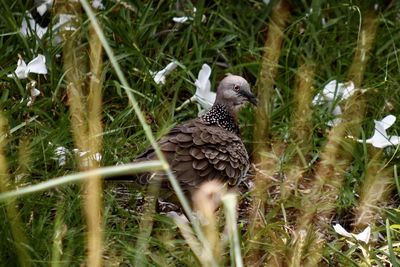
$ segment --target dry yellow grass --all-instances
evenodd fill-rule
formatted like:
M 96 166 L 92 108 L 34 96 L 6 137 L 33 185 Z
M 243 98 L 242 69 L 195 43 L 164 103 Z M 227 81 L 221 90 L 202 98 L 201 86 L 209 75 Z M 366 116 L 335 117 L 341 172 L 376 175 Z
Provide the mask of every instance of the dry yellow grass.
M 64 59 L 65 75 L 68 86 L 67 91 L 68 95 L 71 125 L 75 146 L 78 150 L 76 157 L 80 171 L 88 170 L 100 167 L 99 163 L 96 159 L 95 155 L 102 152 L 102 126 L 101 121 L 102 115 L 102 55 L 103 55 L 101 43 L 95 31 L 92 27 L 89 34 L 89 56 L 81 43 L 81 32 L 77 31 L 73 33 L 64 28 L 65 44 L 63 53 Z M 102 184 L 101 177 L 97 176 L 87 180 L 83 191 L 84 207 L 87 226 L 87 247 L 88 251 L 87 266 L 102 266 L 103 219 L 102 218 Z M 65 7 L 65 12 L 74 16 L 75 20 L 73 26 L 78 28 L 81 17 L 80 6 L 77 4 L 70 4 Z M 90 71 L 90 80 L 88 88 L 85 88 L 85 80 L 88 68 Z M 80 156 L 80 152 L 85 153 L 84 157 Z M 86 66 L 89 61 L 89 68 Z

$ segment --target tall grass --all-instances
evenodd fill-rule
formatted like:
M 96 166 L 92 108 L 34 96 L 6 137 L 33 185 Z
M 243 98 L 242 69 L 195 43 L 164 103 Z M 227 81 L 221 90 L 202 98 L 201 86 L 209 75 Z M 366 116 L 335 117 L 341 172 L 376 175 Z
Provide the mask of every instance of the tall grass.
M 10 228 L 12 234 L 13 242 L 13 246 L 15 250 L 18 260 L 19 266 L 31 266 L 31 261 L 30 256 L 27 249 L 27 239 L 23 225 L 17 208 L 16 198 L 8 198 L 4 205 L 6 218 Z M 5 150 L 7 139 L 7 131 L 8 125 L 4 115 L 0 113 L 0 175 L 0 192 L 5 192 L 9 190 L 14 183 L 9 179 L 7 162 L 5 155 Z
M 398 56 L 400 30 L 397 17 L 400 7 L 397 3 L 305 1 L 272 1 L 268 5 L 261 1 L 233 2 L 180 1 L 176 2 L 104 1 L 105 10 L 93 10 L 88 2 L 56 1 L 52 11 L 53 24 L 58 14 L 69 13 L 78 19 L 59 32 L 49 33 L 43 38 L 22 36 L 18 31 L 26 11 L 32 8 L 32 2 L 15 1 L 11 4 L 2 0 L 3 14 L 0 21 L 0 96 L 2 112 L 0 118 L 0 236 L 0 263 L 9 266 L 245 266 L 399 266 L 399 190 L 397 173 L 398 151 L 396 147 L 377 149 L 368 144 L 355 142 L 357 138 L 368 138 L 374 130 L 373 122 L 389 114 L 399 115 L 400 62 Z M 189 206 L 155 141 L 176 123 L 195 117 L 198 111 L 194 104 L 175 110 L 196 91 L 193 82 L 203 63 L 211 65 L 213 70 L 211 81 L 214 86 L 227 73 L 241 74 L 252 83 L 260 101 L 256 110 L 248 108 L 241 113 L 242 137 L 251 155 L 253 164 L 238 197 L 218 183 L 207 184 L 193 196 L 194 204 Z M 189 220 L 179 213 L 162 214 L 156 211 L 156 198 L 147 196 L 140 188 L 103 183 L 101 177 L 152 170 L 166 171 Z M 332 118 L 331 107 L 312 105 L 312 98 L 332 79 L 355 82 L 357 91 L 351 98 L 339 103 L 343 111 L 342 122 L 332 128 L 326 124 Z M 31 107 L 25 106 L 30 92 L 24 88 L 28 81 L 5 77 L 14 70 L 18 53 L 27 61 L 40 53 L 46 56 L 49 75 L 30 74 L 28 80 L 35 80 L 42 93 Z M 367 244 L 337 235 L 331 226 L 337 222 L 350 232 L 359 233 L 368 226 L 372 227 L 371 241 Z M 173 60 L 179 61 L 179 67 L 167 77 L 165 86 L 154 83 L 150 71 L 160 70 Z M 158 153 L 159 161 L 118 165 L 130 162 L 150 144 Z M 72 152 L 66 153 L 66 165 L 60 166 L 54 151 L 58 146 L 89 153 L 88 161 Z M 173 23 L 172 17 L 186 15 L 192 17 L 184 24 Z M 396 136 L 399 127 L 397 123 L 387 131 Z M 52 41 L 57 34 L 65 39 L 59 45 Z M 100 162 L 93 159 L 97 152 L 103 154 Z M 68 26 L 74 26 L 77 31 L 68 31 Z

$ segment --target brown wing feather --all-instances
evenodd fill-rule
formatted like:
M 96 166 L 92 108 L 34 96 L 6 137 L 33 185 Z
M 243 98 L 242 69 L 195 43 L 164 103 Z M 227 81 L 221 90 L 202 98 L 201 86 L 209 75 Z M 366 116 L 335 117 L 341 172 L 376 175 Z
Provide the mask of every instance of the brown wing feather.
M 163 137 L 159 142 L 160 147 L 171 167 L 174 174 L 184 190 L 192 189 L 193 187 L 197 187 L 204 181 L 215 179 L 220 179 L 227 182 L 232 185 L 236 185 L 246 173 L 248 168 L 249 162 L 247 152 L 240 138 L 234 133 L 227 131 L 220 127 L 207 125 L 198 119 L 196 119 L 177 126 L 171 130 L 169 134 Z M 141 183 L 151 182 L 151 179 L 160 179 L 164 182 L 168 181 L 166 176 L 160 172 L 155 175 L 147 174 L 141 176 Z M 149 149 L 138 158 L 138 160 L 148 159 L 156 159 L 153 149 Z

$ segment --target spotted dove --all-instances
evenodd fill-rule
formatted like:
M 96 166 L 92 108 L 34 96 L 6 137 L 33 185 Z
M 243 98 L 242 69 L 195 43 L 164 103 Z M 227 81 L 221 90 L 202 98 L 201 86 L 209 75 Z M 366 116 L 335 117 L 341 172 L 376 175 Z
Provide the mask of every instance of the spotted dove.
M 175 127 L 165 136 L 160 139 L 158 143 L 175 176 L 183 190 L 187 192 L 195 190 L 205 181 L 216 179 L 226 182 L 230 185 L 237 185 L 246 174 L 249 168 L 249 156 L 241 139 L 237 122 L 237 114 L 241 107 L 248 102 L 257 105 L 257 98 L 251 93 L 249 84 L 245 79 L 239 76 L 229 75 L 222 80 L 218 86 L 215 103 L 208 112 L 198 118 L 190 120 Z M 154 181 L 159 181 L 162 187 L 171 187 L 165 174 L 158 173 L 145 173 L 133 178 L 124 177 L 124 180 L 133 179 L 142 184 L 148 184 Z M 154 149 L 150 148 L 136 158 L 136 161 L 151 160 L 157 159 Z

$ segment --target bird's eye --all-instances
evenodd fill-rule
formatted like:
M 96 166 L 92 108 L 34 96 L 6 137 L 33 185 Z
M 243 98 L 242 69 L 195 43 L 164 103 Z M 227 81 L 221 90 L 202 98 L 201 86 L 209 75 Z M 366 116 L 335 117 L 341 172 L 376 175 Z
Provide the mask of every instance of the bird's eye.
M 236 86 L 235 84 L 233 89 L 237 92 L 239 91 L 240 87 L 240 86 L 236 84 Z

